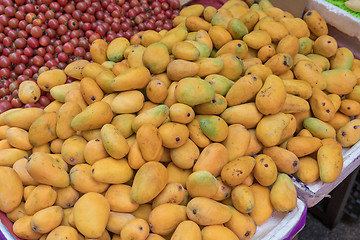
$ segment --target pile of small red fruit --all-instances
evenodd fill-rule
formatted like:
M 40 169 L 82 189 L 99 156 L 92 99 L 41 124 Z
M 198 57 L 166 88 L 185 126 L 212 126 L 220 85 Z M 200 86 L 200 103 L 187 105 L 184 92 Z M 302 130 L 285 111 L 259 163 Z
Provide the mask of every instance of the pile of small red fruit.
M 125 37 L 129 39 L 137 32 L 151 29 L 159 31 L 164 29 L 168 30 L 172 28 L 172 20 L 178 15 L 180 6 L 179 0 L 59 0 L 55 1 L 49 0 L 0 0 L 0 113 L 14 107 L 43 107 L 49 104 L 52 99 L 50 95 L 44 92 L 38 103 L 23 105 L 17 95 L 17 90 L 20 83 L 26 80 L 36 80 L 41 71 L 58 68 L 64 69 L 68 63 L 78 59 L 90 60 L 90 44 L 96 39 L 101 38 L 108 42 L 118 37 Z

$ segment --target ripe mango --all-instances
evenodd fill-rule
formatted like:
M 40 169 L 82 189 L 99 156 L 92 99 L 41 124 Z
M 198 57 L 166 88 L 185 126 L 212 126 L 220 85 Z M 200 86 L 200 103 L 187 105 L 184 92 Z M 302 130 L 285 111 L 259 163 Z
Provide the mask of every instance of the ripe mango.
M 168 173 L 165 167 L 161 163 L 157 162 L 148 162 L 142 165 L 135 175 L 133 182 L 131 190 L 131 197 L 134 202 L 140 204 L 146 203 L 150 201 L 156 197 L 165 187 L 167 183 L 168 179 Z

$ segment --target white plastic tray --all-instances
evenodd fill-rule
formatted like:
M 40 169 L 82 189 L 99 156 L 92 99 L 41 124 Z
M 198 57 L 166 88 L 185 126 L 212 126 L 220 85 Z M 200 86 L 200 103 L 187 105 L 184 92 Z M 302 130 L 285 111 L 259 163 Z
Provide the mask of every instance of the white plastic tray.
M 344 157 L 343 169 L 340 175 L 334 182 L 330 183 L 324 183 L 320 180 L 309 184 L 305 184 L 296 179 L 295 177 L 291 176 L 297 190 L 298 196 L 306 203 L 308 207 L 312 207 L 322 200 L 325 197 L 330 197 L 329 193 L 345 179 L 349 175 L 360 165 L 360 141 L 350 148 L 343 148 L 343 159 Z

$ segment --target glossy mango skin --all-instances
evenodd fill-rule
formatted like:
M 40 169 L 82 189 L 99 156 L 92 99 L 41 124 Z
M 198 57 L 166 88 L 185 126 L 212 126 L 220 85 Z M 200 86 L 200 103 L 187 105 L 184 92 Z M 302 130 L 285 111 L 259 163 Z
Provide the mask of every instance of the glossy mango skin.
M 16 171 L 9 167 L 0 167 L 1 176 L 3 176 L 1 181 L 0 182 L 0 191 L 1 195 L 0 202 L 0 210 L 6 213 L 10 212 L 16 208 L 20 203 L 23 195 L 23 190 L 22 183 L 20 178 L 17 174 Z
M 91 192 L 83 195 L 76 203 L 73 210 L 75 224 L 80 233 L 89 238 L 96 238 L 100 237 L 103 233 L 105 229 L 110 213 L 110 208 L 109 204 L 106 200 L 105 197 L 98 193 Z M 88 220 L 91 219 L 91 221 Z

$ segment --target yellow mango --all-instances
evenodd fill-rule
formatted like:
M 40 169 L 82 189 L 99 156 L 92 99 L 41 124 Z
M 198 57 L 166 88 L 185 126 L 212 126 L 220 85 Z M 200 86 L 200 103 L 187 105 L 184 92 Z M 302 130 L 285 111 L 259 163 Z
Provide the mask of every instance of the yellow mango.
M 249 215 L 241 213 L 234 208 L 229 206 L 230 209 L 232 213 L 232 216 L 230 220 L 223 225 L 228 228 L 233 232 L 234 232 L 239 239 L 251 239 L 254 234 L 255 234 L 256 230 L 256 224 L 254 220 Z
M 280 75 L 285 73 L 290 70 L 293 65 L 293 61 L 292 56 L 286 53 L 277 53 L 268 59 L 264 64 L 265 66 L 269 67 L 272 71 L 274 75 Z
M 178 225 L 178 224 L 187 219 L 186 211 L 186 207 L 181 205 L 179 205 L 172 203 L 165 203 L 156 207 L 150 212 L 149 219 L 150 230 L 154 233 L 165 235 L 170 233 L 174 231 Z
M 198 224 L 206 226 L 211 225 L 222 224 L 229 221 L 232 215 L 231 210 L 225 205 L 221 203 L 211 199 L 203 197 L 196 197 L 189 201 L 186 207 L 186 213 L 188 218 Z
M 297 172 L 293 175 L 297 178 L 302 182 L 306 184 L 309 183 L 315 182 L 319 177 L 319 166 L 317 160 L 308 156 L 306 157 L 299 158 L 299 166 Z
M 83 74 L 82 73 L 84 68 L 88 63 L 89 65 L 89 61 L 83 59 L 79 59 L 79 60 L 74 61 L 67 65 L 64 70 L 65 74 L 70 77 L 74 78 L 78 80 L 80 80 L 83 78 Z
M 32 217 L 31 222 L 31 226 L 34 231 L 41 233 L 48 233 L 54 229 L 58 226 L 59 226 L 63 217 L 63 209 L 59 206 L 53 206 L 46 208 L 39 211 L 35 213 Z
M 74 206 L 79 197 L 79 192 L 78 192 L 73 188 L 70 186 L 69 186 L 65 188 L 56 188 L 57 196 L 55 204 L 55 205 L 59 206 L 65 209 L 65 208 L 69 208 Z
M 30 142 L 33 146 L 37 146 L 42 145 L 48 142 L 49 142 L 57 137 L 56 134 L 57 114 L 53 112 L 49 112 L 42 115 L 33 122 L 30 127 L 28 132 L 29 136 L 29 140 Z
M 173 46 L 177 43 L 185 40 L 188 34 L 187 28 L 183 25 L 179 25 L 166 33 L 165 36 L 159 41 L 163 43 L 168 47 L 169 53 L 173 52 L 172 51 Z
M 26 169 L 27 158 L 21 158 L 14 163 L 12 167 L 16 172 L 20 178 L 24 186 L 25 185 L 38 185 L 39 183 L 32 178 Z
M 134 202 L 140 204 L 146 203 L 150 201 L 156 197 L 165 187 L 167 183 L 168 177 L 168 173 L 165 167 L 161 163 L 157 162 L 148 162 L 141 166 L 135 175 L 131 191 L 131 197 Z
M 100 101 L 92 104 L 85 108 L 82 112 L 78 114 L 72 119 L 71 123 L 71 127 L 76 131 L 93 130 L 101 127 L 105 124 L 110 123 L 113 117 L 113 113 L 109 104 L 105 102 Z
M 179 204 L 184 200 L 185 196 L 186 195 L 185 190 L 181 184 L 177 183 L 173 182 L 175 183 L 168 183 L 161 193 L 155 198 L 154 199 L 152 203 L 152 208 L 154 208 L 163 204 L 168 203 Z
M 110 207 L 104 196 L 98 193 L 91 192 L 83 195 L 76 203 L 73 209 L 74 222 L 78 231 L 88 238 L 97 238 L 101 236 L 104 231 L 109 218 L 110 212 Z
M 122 37 L 112 40 L 110 43 L 107 47 L 106 51 L 107 59 L 114 62 L 119 62 L 123 59 L 123 55 L 125 50 L 130 44 L 130 43 L 126 38 Z
M 188 176 L 186 183 L 186 187 L 191 197 L 206 197 L 210 198 L 215 195 L 218 189 L 218 183 L 215 177 L 209 172 L 205 170 L 199 170 L 195 172 L 194 172 Z
M 234 207 L 240 212 L 244 214 L 246 213 L 250 213 L 253 209 L 255 205 L 255 201 L 254 196 L 250 187 L 242 184 L 239 185 L 232 189 L 231 196 L 232 202 Z
M 200 56 L 200 52 L 195 45 L 190 43 L 191 42 L 179 42 L 175 44 L 172 49 L 172 53 L 175 57 L 176 59 L 180 59 L 188 61 L 193 61 L 198 60 L 198 59 Z
M 264 148 L 263 151 L 264 154 L 270 156 L 275 163 L 279 172 L 287 173 L 288 174 L 292 174 L 296 172 L 298 168 L 299 159 L 298 158 L 295 154 L 286 149 L 276 146 L 272 147 Z
M 39 86 L 33 81 L 27 80 L 25 81 L 24 81 L 19 85 L 18 96 L 21 102 L 25 104 L 30 103 L 34 103 L 38 101 L 40 97 L 41 94 Z
M 127 223 L 124 226 L 120 234 L 121 239 L 146 239 L 149 234 L 149 227 L 148 223 L 145 220 L 138 218 L 131 220 Z
M 252 171 L 254 167 L 256 162 L 254 158 L 249 156 L 242 156 L 227 163 L 223 168 L 221 172 L 221 177 L 222 179 L 227 185 L 232 186 L 236 186 L 242 183 L 248 176 Z
M 223 238 L 231 240 L 234 240 L 239 239 L 235 233 L 228 228 L 222 225 L 210 225 L 212 226 L 207 226 L 202 229 L 201 231 L 202 239 L 205 240 L 214 240 Z
M 283 106 L 285 102 L 286 98 L 286 92 L 284 84 L 280 78 L 274 75 L 269 75 L 271 76 L 267 77 L 262 87 L 257 94 L 255 100 L 256 105 L 259 111 L 260 112 L 265 115 L 271 114 L 275 114 L 279 112 Z
M 276 180 L 277 174 L 277 168 L 275 163 L 271 157 L 267 155 L 263 154 L 260 154 L 255 157 L 256 163 L 253 172 L 255 179 L 263 186 L 269 186 L 273 184 Z
M 125 224 L 134 219 L 135 219 L 135 216 L 129 213 L 122 213 L 110 211 L 110 214 L 108 222 L 106 228 L 109 231 L 115 234 L 120 234 L 122 229 L 125 225 Z
M 310 154 L 316 151 L 320 148 L 322 144 L 320 139 L 315 137 L 307 137 L 297 136 L 291 138 L 287 140 L 287 143 L 286 148 L 290 151 L 294 153 L 297 157 L 302 157 Z
M 194 240 L 201 240 L 201 233 L 200 228 L 195 222 L 188 220 L 184 220 L 186 221 L 183 221 L 179 224 L 178 225 L 175 230 L 171 237 L 171 240 L 179 240 L 183 239 Z
M 271 216 L 273 211 L 273 207 L 271 203 L 270 196 L 270 189 L 259 184 L 256 183 L 250 186 L 250 188 L 252 190 L 255 200 L 255 205 L 254 210 L 250 212 L 250 216 L 255 222 L 257 226 L 259 226 L 266 222 Z
M 23 239 L 38 239 L 43 235 L 33 230 L 31 226 L 31 222 L 32 216 L 28 216 L 26 215 L 17 220 L 13 225 L 13 231 L 17 237 L 19 237 Z
M 76 88 L 71 90 L 65 95 L 65 102 L 67 102 L 74 101 L 78 103 L 82 110 L 84 110 L 88 105 L 83 98 L 81 93 L 80 88 Z M 61 106 L 60 105 L 58 109 L 60 109 Z M 48 107 L 50 105 L 49 103 Z
M 50 232 L 49 233 L 47 237 L 47 239 L 59 240 L 64 239 L 73 240 L 77 240 L 78 238 L 78 233 L 76 229 L 72 227 L 68 226 L 58 226 Z
M 60 85 L 65 84 L 67 77 L 66 79 L 66 75 L 64 71 L 59 69 L 56 69 L 52 70 L 46 71 L 40 74 L 37 80 L 37 84 L 40 88 L 42 90 L 48 92 L 54 87 Z
M 102 39 L 97 39 L 93 41 L 90 48 L 90 53 L 94 62 L 101 64 L 106 61 L 108 60 L 107 55 L 107 53 L 108 43 Z
M 182 59 L 175 59 L 168 64 L 167 67 L 166 72 L 167 70 L 167 75 L 170 80 L 177 81 L 181 80 L 182 78 L 191 77 L 197 75 L 200 69 L 200 65 L 198 63 L 194 62 L 187 61 Z
M 73 165 L 74 165 L 86 162 L 85 161 L 83 153 L 87 142 L 82 136 L 73 135 L 75 136 L 70 137 L 64 141 L 64 142 L 61 149 L 61 154 L 63 158 L 68 164 Z
M 305 81 L 309 83 L 313 88 L 315 87 L 321 89 L 321 90 L 325 89 L 327 84 L 324 77 L 322 73 L 322 69 L 312 61 L 304 59 L 297 62 L 294 66 L 293 71 L 296 78 L 296 79 L 300 79 Z
M 159 74 L 165 71 L 168 64 L 169 64 L 170 60 L 169 50 L 165 44 L 161 42 L 156 42 L 158 43 L 153 43 L 148 46 L 144 52 L 142 57 L 145 68 L 146 66 L 150 71 L 151 73 L 155 74 Z
M 140 89 L 146 86 L 150 80 L 150 72 L 147 68 L 143 66 L 138 66 L 140 67 L 133 67 L 123 72 L 111 80 L 111 88 L 115 90 L 116 91 L 122 91 L 136 89 Z
M 49 154 L 41 152 L 35 152 L 30 156 L 26 165 L 26 168 L 30 175 L 33 179 L 40 183 L 47 184 L 57 187 L 67 187 L 69 184 L 69 176 L 65 169 L 59 167 L 58 161 L 53 158 Z
M 87 164 L 78 164 L 74 166 L 73 166 L 70 171 L 69 173 L 71 186 L 76 190 L 80 192 L 81 193 L 86 193 L 91 192 L 102 193 L 106 191 L 109 186 L 109 184 L 97 181 L 91 176 L 92 166 Z
M 57 197 L 57 193 L 56 192 L 51 186 L 47 185 L 38 185 L 31 191 L 28 197 L 25 202 L 25 211 L 27 215 L 33 215 L 40 210 L 52 206 L 55 202 Z
M 295 187 L 292 181 L 288 175 L 282 173 L 278 175 L 277 179 L 271 189 L 270 194 L 270 200 L 273 207 L 278 211 L 282 213 L 286 213 L 291 211 L 295 209 L 297 205 L 297 195 Z
M 16 171 L 9 167 L 0 167 L 0 172 L 2 177 L 0 183 L 0 210 L 3 212 L 8 213 L 14 210 L 20 203 L 22 199 L 23 195 L 23 188 L 21 180 Z
M 87 104 L 91 104 L 95 102 L 100 101 L 104 96 L 104 94 L 102 90 L 99 86 L 94 79 L 88 78 L 86 77 L 82 79 L 80 83 L 80 90 L 84 99 L 85 100 Z
M 109 203 L 111 211 L 126 213 L 135 211 L 139 206 L 140 205 L 133 202 L 132 201 L 130 196 L 131 186 L 126 185 L 124 184 L 114 184 L 109 187 L 105 194 L 105 197 Z
M 97 161 L 92 165 L 91 176 L 97 181 L 112 184 L 117 184 L 124 183 L 130 180 L 133 176 L 133 171 L 130 167 L 126 159 L 121 159 L 119 160 L 108 157 L 109 158 L 104 158 Z

